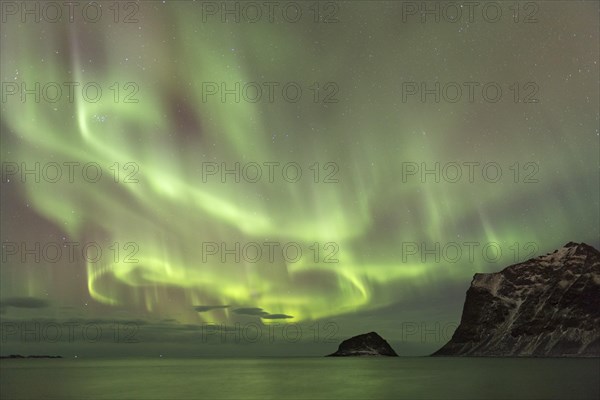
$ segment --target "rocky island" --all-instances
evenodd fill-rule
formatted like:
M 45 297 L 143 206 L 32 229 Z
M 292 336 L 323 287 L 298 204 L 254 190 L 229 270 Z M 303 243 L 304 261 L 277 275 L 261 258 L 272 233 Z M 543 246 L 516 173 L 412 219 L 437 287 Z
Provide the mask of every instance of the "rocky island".
M 497 273 L 476 273 L 467 292 L 460 324 L 449 342 L 436 352 L 432 356 L 497 356 L 564 357 L 600 357 L 600 252 L 587 244 L 570 242 L 558 250 L 508 267 Z
M 327 356 L 329 357 L 356 356 L 389 356 L 396 357 L 398 356 L 389 344 L 380 336 L 375 332 L 370 332 L 368 333 L 359 335 L 343 341 L 339 346 L 337 351 L 334 353 Z

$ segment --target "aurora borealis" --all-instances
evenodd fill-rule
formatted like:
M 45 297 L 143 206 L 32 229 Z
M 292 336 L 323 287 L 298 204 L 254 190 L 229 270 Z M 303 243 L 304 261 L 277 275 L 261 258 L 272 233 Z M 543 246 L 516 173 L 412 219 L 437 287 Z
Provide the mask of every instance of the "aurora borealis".
M 3 245 L 1 280 L 2 320 L 137 320 L 156 329 L 145 336 L 176 342 L 164 326 L 199 327 L 203 324 L 337 324 L 341 336 L 376 328 L 393 341 L 401 341 L 403 321 L 457 323 L 466 289 L 474 273 L 493 271 L 576 240 L 599 247 L 599 85 L 597 4 L 593 2 L 536 2 L 535 22 L 514 21 L 508 3 L 500 3 L 503 19 L 489 23 L 476 8 L 471 21 L 421 20 L 399 2 L 274 2 L 273 18 L 256 17 L 244 2 L 149 1 L 145 2 L 102 2 L 102 17 L 91 23 L 75 8 L 73 21 L 52 22 L 3 7 L 1 29 L 1 233 Z M 23 252 L 23 242 L 29 249 L 54 243 L 64 250 L 77 245 L 73 258 L 43 254 L 39 261 Z M 97 260 L 86 260 L 79 249 L 91 242 L 103 251 Z M 221 7 L 239 8 L 239 22 Z M 39 173 L 22 174 L 23 169 L 33 170 L 39 162 Z M 492 254 L 481 251 L 492 243 Z

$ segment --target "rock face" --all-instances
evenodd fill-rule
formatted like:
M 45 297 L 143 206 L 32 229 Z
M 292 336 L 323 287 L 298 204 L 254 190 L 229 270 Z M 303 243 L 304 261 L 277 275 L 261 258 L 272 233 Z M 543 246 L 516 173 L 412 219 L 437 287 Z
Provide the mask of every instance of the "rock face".
M 396 357 L 397 355 L 388 343 L 380 336 L 375 331 L 361 335 L 355 336 L 342 342 L 339 346 L 337 351 L 329 356 L 392 356 Z
M 433 355 L 470 356 L 532 356 L 545 357 L 578 356 L 600 356 L 600 252 L 589 245 L 570 242 L 554 252 L 508 267 L 498 273 L 475 274 L 467 293 L 460 324 L 450 341 Z

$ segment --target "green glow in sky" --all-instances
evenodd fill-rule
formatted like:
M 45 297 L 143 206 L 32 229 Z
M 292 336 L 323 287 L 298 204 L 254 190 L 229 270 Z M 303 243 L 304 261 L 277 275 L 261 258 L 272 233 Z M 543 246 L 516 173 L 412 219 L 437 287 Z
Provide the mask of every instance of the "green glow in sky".
M 592 89 L 598 75 L 597 31 L 587 30 L 596 14 L 545 2 L 537 24 L 524 26 L 511 23 L 438 24 L 402 23 L 391 2 L 377 8 L 358 2 L 341 2 L 339 24 L 318 24 L 307 18 L 298 23 L 221 23 L 217 18 L 203 24 L 199 6 L 187 2 L 149 3 L 140 7 L 138 24 L 114 23 L 109 17 L 96 24 L 22 24 L 10 21 L 2 25 L 2 82 L 48 83 L 79 82 L 73 102 L 64 96 L 55 103 L 12 95 L 2 102 L 2 161 L 19 163 L 98 163 L 104 175 L 97 184 L 84 181 L 78 167 L 73 184 L 64 178 L 57 182 L 2 182 L 3 241 L 96 241 L 105 252 L 101 260 L 66 267 L 21 265 L 13 259 L 2 266 L 2 296 L 48 297 L 64 307 L 89 296 L 98 304 L 185 322 L 232 321 L 235 307 L 259 307 L 270 313 L 291 315 L 294 322 L 336 317 L 396 305 L 401 311 L 404 300 L 446 290 L 448 285 L 467 284 L 475 272 L 491 271 L 555 248 L 571 240 L 598 243 L 598 92 Z M 402 82 L 498 82 L 506 92 L 501 102 L 489 104 L 476 95 L 476 102 L 419 101 L 418 95 L 402 103 Z M 464 176 L 458 183 L 421 181 L 418 175 L 402 176 L 408 163 L 434 163 L 498 163 L 503 177 L 496 183 L 485 181 L 478 166 L 472 183 Z M 205 242 L 227 245 L 270 242 L 299 244 L 304 254 L 292 263 L 276 250 L 274 260 L 221 262 L 219 254 L 204 259 Z M 403 247 L 408 243 L 480 243 L 473 261 L 464 256 L 455 264 L 414 255 L 403 260 Z M 252 83 L 278 82 L 274 101 L 234 101 L 234 96 L 206 95 L 206 82 L 246 85 Z M 261 164 L 263 177 L 257 182 L 221 180 L 219 174 L 202 177 L 207 165 L 235 164 Z M 537 83 L 539 103 L 513 103 L 510 84 Z M 491 264 L 481 256 L 481 247 L 487 242 L 499 243 L 504 257 Z M 80 87 L 94 81 L 104 89 L 98 103 L 84 100 Z M 303 89 L 302 99 L 295 103 L 283 99 L 280 88 L 293 81 Z M 302 168 L 302 178 L 291 184 L 281 175 L 281 166 L 294 162 Z M 201 314 L 193 310 L 197 305 L 231 305 Z M 273 182 L 267 181 L 265 163 L 277 162 Z M 125 262 L 130 242 L 137 244 L 133 262 Z M 535 166 L 535 183 L 522 182 Z M 311 248 L 316 241 L 320 250 L 316 263 Z M 336 103 L 322 102 L 335 89 Z M 526 243 L 536 243 L 537 252 L 529 255 Z M 334 249 L 337 263 L 323 262 Z M 123 102 L 132 92 L 137 102 Z M 521 175 L 514 183 L 514 163 Z M 517 242 L 519 257 L 509 250 Z M 115 162 L 120 178 L 114 182 Z M 114 84 L 120 89 L 116 103 Z M 120 250 L 115 260 L 114 242 Z

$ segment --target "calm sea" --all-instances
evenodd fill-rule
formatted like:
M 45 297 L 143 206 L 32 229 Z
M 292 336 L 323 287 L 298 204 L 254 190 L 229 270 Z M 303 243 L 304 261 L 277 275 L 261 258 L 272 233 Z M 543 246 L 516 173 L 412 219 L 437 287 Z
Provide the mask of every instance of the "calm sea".
M 290 358 L 263 358 L 259 359 L 147 359 L 125 360 L 1 360 L 0 365 L 0 399 L 11 399 L 245 399 L 437 399 L 600 399 L 600 359 L 496 359 L 474 358 Z

